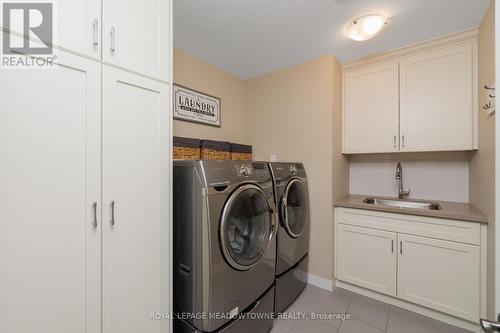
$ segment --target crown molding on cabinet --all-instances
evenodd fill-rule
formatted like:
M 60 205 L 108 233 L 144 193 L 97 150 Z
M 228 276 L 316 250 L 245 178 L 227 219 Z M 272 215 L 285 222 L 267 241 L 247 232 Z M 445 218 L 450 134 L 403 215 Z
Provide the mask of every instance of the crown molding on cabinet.
M 389 51 L 370 56 L 356 61 L 346 63 L 341 66 L 343 72 L 350 69 L 381 62 L 390 61 L 414 55 L 418 53 L 449 46 L 473 41 L 477 41 L 479 33 L 479 28 L 475 27 L 464 31 L 450 34 L 434 38 Z

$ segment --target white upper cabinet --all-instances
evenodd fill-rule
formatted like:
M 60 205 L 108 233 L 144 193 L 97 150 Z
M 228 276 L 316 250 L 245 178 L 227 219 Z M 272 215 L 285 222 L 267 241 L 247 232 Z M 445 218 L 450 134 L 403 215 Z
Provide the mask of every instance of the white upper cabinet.
M 387 63 L 382 65 L 372 66 L 353 70 L 343 73 L 343 104 L 344 126 L 343 139 L 344 153 L 369 153 L 397 151 L 399 147 L 398 116 L 398 63 Z
M 54 14 L 56 14 L 57 20 L 55 26 L 55 35 L 54 44 L 59 47 L 73 51 L 97 59 L 101 59 L 101 0 L 61 0 L 54 2 L 55 8 Z
M 53 30 L 51 39 L 42 35 L 40 36 L 30 32 L 29 38 L 33 41 L 38 42 L 42 41 L 51 43 L 57 48 L 65 50 L 69 50 L 76 53 L 97 59 L 101 59 L 101 34 L 100 30 L 101 20 L 101 0 L 60 0 L 52 2 Z M 22 20 L 23 15 L 11 15 L 10 27 L 4 26 L 15 34 L 23 35 L 24 22 Z M 46 16 L 42 20 L 49 20 Z M 2 26 L 6 25 L 6 21 Z
M 473 117 L 476 106 L 475 93 L 477 86 L 474 82 L 473 55 L 474 50 L 471 44 L 445 48 L 431 52 L 427 52 L 403 59 L 400 63 L 401 75 L 400 95 L 401 101 L 401 151 L 422 151 L 469 150 L 473 149 L 474 122 Z
M 171 0 L 61 0 L 53 2 L 53 40 L 43 40 L 43 42 L 52 42 L 55 47 L 59 49 L 68 50 L 77 54 L 87 56 L 138 74 L 166 82 L 170 82 L 171 34 Z M 23 35 L 23 23 L 18 15 L 13 15 L 9 28 L 17 35 Z M 31 34 L 30 38 L 37 42 L 41 42 L 36 35 Z
M 357 63 L 345 65 L 343 71 L 343 152 L 347 154 L 360 153 L 447 151 L 477 149 L 478 86 L 477 69 L 477 29 L 415 45 Z
M 107 63 L 163 81 L 169 81 L 170 61 L 170 18 L 170 1 L 160 0 L 103 0 L 103 40 L 104 44 L 103 53 L 103 61 Z

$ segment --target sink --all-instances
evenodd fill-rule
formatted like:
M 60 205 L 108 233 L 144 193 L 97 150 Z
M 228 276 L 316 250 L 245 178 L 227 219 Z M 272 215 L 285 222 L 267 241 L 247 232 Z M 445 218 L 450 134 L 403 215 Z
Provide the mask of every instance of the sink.
M 378 198 L 369 197 L 365 199 L 364 198 L 363 203 L 367 204 L 383 206 L 387 206 L 399 208 L 419 209 L 426 210 L 440 210 L 441 206 L 437 203 L 431 202 L 409 201 L 405 200 L 390 199 Z

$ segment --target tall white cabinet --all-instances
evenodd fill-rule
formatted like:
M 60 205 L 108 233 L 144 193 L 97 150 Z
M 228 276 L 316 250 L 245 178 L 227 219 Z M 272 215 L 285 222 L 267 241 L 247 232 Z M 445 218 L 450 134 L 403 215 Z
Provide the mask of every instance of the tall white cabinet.
M 168 321 L 162 320 L 149 320 L 149 312 L 168 312 L 169 280 L 169 266 L 164 263 L 169 263 L 169 226 L 166 222 L 169 218 L 169 194 L 168 173 L 170 169 L 167 152 L 169 151 L 169 112 L 169 85 L 132 74 L 104 65 L 103 73 L 103 248 L 103 332 L 131 333 L 140 332 L 161 333 L 166 332 Z
M 101 108 L 100 65 L 94 61 L 68 54 L 62 54 L 56 67 L 50 70 L 4 70 L 0 76 L 0 88 L 5 94 L 1 102 L 0 123 L 0 153 L 2 157 L 0 179 L 0 333 L 48 332 L 100 332 L 101 305 L 101 217 L 99 211 L 101 207 Z
M 150 312 L 170 313 L 171 308 L 170 243 L 171 103 L 171 0 L 142 1 L 56 1 L 59 37 L 56 41 L 57 58 L 53 67 L 48 69 L 19 69 L 1 70 L 0 87 L 3 93 L 0 103 L 0 302 L 0 333 L 50 332 L 55 333 L 166 333 L 171 331 L 171 322 L 167 320 L 150 320 Z M 111 36 L 104 32 L 102 22 L 117 22 L 117 58 L 107 58 L 102 42 Z M 133 17 L 153 14 L 147 24 L 131 22 Z M 138 42 L 136 50 L 132 46 L 137 34 L 150 35 Z M 135 34 L 127 35 L 135 23 L 141 26 Z M 147 13 L 141 12 L 139 5 L 144 6 Z

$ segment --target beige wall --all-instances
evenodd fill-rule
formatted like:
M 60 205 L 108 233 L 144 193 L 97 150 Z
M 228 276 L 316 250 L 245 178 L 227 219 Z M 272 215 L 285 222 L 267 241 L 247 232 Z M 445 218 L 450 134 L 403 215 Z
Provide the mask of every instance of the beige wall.
M 482 105 L 486 104 L 486 96 L 482 87 L 486 84 L 490 85 L 495 82 L 495 16 L 494 1 L 492 1 L 480 27 L 479 36 L 479 104 L 479 151 L 472 153 L 470 164 L 470 202 L 489 216 L 490 222 L 488 229 L 488 297 L 489 318 L 494 319 L 494 269 L 495 265 L 494 250 L 494 239 L 495 193 L 494 183 L 495 177 L 495 115 L 489 116 L 482 110 Z
M 181 136 L 228 141 L 239 143 L 248 143 L 247 128 L 245 125 L 244 85 L 243 81 L 219 69 L 188 54 L 184 51 L 179 49 L 174 49 L 173 62 L 173 71 L 174 83 L 217 97 L 221 98 L 221 122 L 222 126 L 219 128 L 193 123 L 183 121 L 175 120 L 173 126 L 175 136 Z
M 247 118 L 249 141 L 254 145 L 255 159 L 269 160 L 271 155 L 276 155 L 277 161 L 299 161 L 304 163 L 308 174 L 311 208 L 311 228 L 309 272 L 320 277 L 331 280 L 333 276 L 333 210 L 332 171 L 334 163 L 343 166 L 347 170 L 342 159 L 333 159 L 333 152 L 340 150 L 340 134 L 333 134 L 334 112 L 338 130 L 340 123 L 340 101 L 334 98 L 334 92 L 340 93 L 340 66 L 333 57 L 323 57 L 313 61 L 287 69 L 246 81 L 246 92 Z M 347 178 L 340 173 L 335 175 L 346 188 Z
M 174 125 L 174 135 L 231 141 L 252 144 L 254 149 L 254 160 L 270 160 L 270 154 L 276 155 L 278 161 L 295 161 L 304 162 L 308 175 L 310 190 L 311 212 L 311 228 L 310 273 L 331 280 L 333 276 L 333 201 L 348 193 L 349 173 L 348 161 L 341 153 L 341 100 L 335 96 L 341 96 L 341 76 L 339 63 L 332 57 L 325 57 L 288 69 L 246 81 L 241 80 L 178 49 L 174 49 L 174 83 L 221 98 L 222 128 L 217 128 L 175 120 Z M 333 190 L 331 185 L 334 176 L 335 180 Z

